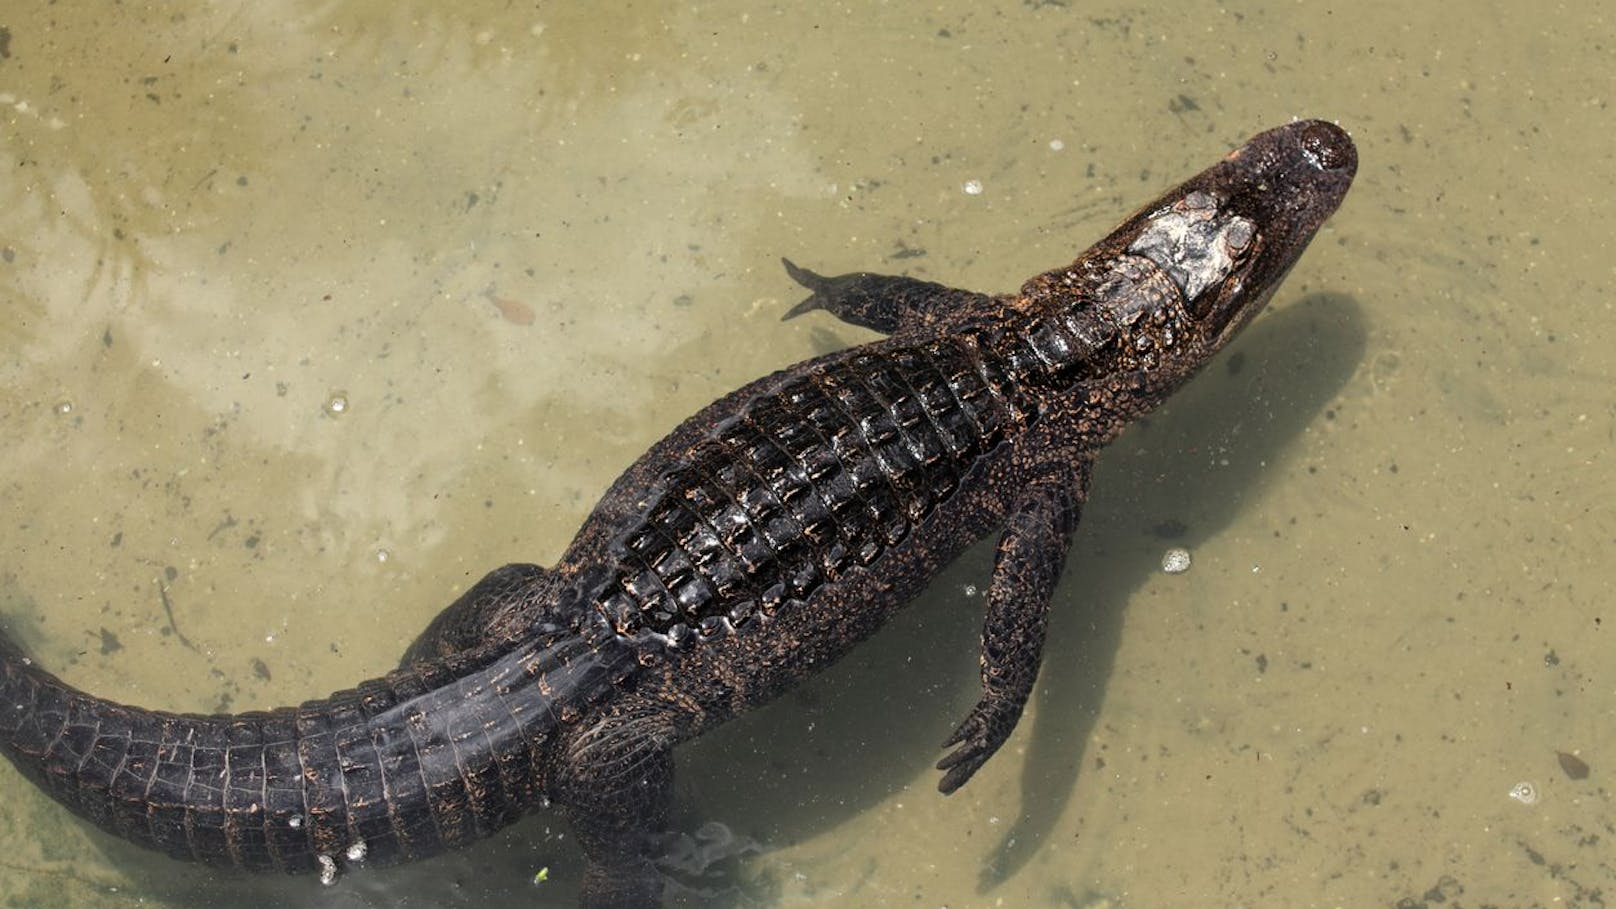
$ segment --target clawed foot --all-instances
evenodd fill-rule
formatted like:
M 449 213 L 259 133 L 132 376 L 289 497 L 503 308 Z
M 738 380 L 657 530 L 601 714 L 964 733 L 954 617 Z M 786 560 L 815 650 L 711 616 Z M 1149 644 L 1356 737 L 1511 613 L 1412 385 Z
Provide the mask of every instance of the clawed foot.
M 830 304 L 837 294 L 838 279 L 826 277 L 799 266 L 787 259 L 782 258 L 782 263 L 792 279 L 812 292 L 810 296 L 798 303 L 782 316 L 782 321 L 819 309 L 830 309 Z M 846 284 L 846 280 L 841 280 L 840 284 Z
M 946 771 L 937 788 L 944 794 L 952 793 L 972 777 L 1008 738 L 1020 715 L 1022 704 L 985 692 L 981 699 L 951 736 L 943 744 L 943 748 L 959 745 L 936 764 L 937 769 Z

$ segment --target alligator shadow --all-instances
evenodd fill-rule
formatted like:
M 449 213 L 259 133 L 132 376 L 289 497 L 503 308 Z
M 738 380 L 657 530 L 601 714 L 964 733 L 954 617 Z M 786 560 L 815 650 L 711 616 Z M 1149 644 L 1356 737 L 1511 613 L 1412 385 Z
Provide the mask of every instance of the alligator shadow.
M 1311 294 L 1260 320 L 1229 350 L 1151 419 L 1134 427 L 1099 459 L 1093 492 L 1055 601 L 1033 715 L 995 760 L 1012 760 L 1018 745 L 1024 749 L 1020 806 L 1005 805 L 1009 822 L 980 881 L 984 891 L 1009 878 L 1038 853 L 1070 801 L 1113 665 L 1129 593 L 1159 568 L 1159 553 L 1166 545 L 1194 546 L 1217 535 L 1269 482 L 1264 471 L 1326 406 L 1354 374 L 1366 346 L 1365 314 L 1357 301 L 1340 294 Z M 969 590 L 985 588 L 992 565 L 992 539 L 974 547 L 939 577 L 915 604 L 837 666 L 767 707 L 680 749 L 681 802 L 694 824 L 711 817 L 774 845 L 808 839 L 910 786 L 917 798 L 938 797 L 921 771 L 943 755 L 940 743 L 976 700 L 981 599 Z M 1105 543 L 1142 537 L 1174 539 L 1110 556 Z

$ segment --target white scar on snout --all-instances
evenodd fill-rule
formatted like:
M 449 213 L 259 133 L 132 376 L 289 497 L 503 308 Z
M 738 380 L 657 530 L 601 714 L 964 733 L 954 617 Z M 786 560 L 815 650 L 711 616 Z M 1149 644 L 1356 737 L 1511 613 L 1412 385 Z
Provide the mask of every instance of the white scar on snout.
M 1194 301 L 1208 288 L 1222 282 L 1251 246 L 1256 233 L 1256 225 L 1248 219 L 1232 214 L 1220 215 L 1218 197 L 1203 191 L 1194 191 L 1152 216 L 1126 251 L 1149 259 L 1163 269 L 1183 293 L 1186 302 Z

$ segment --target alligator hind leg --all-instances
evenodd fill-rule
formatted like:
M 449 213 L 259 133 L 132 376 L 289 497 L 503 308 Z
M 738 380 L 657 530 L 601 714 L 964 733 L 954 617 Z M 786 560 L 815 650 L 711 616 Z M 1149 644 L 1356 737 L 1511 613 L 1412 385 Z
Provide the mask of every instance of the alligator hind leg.
M 464 652 L 515 629 L 519 623 L 529 627 L 533 622 L 522 620 L 545 610 L 560 582 L 553 571 L 537 565 L 513 563 L 497 568 L 481 579 L 435 617 L 405 652 L 400 666 Z
M 572 827 L 588 860 L 579 900 L 582 909 L 658 909 L 664 881 L 653 865 L 655 840 L 666 831 L 672 799 L 673 768 L 671 731 L 654 715 L 617 715 L 574 734 L 561 751 L 553 797 Z
M 997 550 L 994 571 L 988 592 L 980 655 L 982 693 L 978 702 L 943 746 L 958 746 L 936 764 L 945 773 L 938 786 L 944 794 L 957 790 L 995 753 L 1011 734 L 1031 693 L 1040 667 L 1051 595 L 1062 571 L 1072 532 L 1078 523 L 1082 501 L 1086 499 L 1091 459 L 1081 452 L 1075 454 L 1057 444 L 1044 445 L 1036 436 L 1019 450 L 1030 453 L 1035 462 L 1026 470 Z
M 782 258 L 790 277 L 814 293 L 784 314 L 784 320 L 815 310 L 825 310 L 845 322 L 888 334 L 927 327 L 959 308 L 992 302 L 992 298 L 987 295 L 906 277 L 859 272 L 830 277 L 822 276 Z

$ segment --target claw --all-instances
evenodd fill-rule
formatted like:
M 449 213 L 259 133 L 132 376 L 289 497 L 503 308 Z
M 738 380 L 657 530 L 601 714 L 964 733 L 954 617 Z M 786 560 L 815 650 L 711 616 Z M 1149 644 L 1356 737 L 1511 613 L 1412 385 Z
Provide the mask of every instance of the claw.
M 985 762 L 985 758 L 969 764 L 953 767 L 947 771 L 939 782 L 938 788 L 941 793 L 946 795 L 954 792 L 964 785 L 976 771 Z
M 964 741 L 961 745 L 938 761 L 935 768 L 945 772 L 938 786 L 940 793 L 949 794 L 957 790 L 978 771 L 999 746 L 972 735 L 972 741 L 965 741 L 961 735 L 963 728 L 945 746 Z
M 1019 705 L 992 699 L 985 695 L 961 724 L 943 743 L 942 747 L 959 746 L 938 761 L 935 768 L 946 772 L 939 783 L 939 790 L 945 794 L 951 793 L 965 784 L 1005 742 L 1019 712 Z

